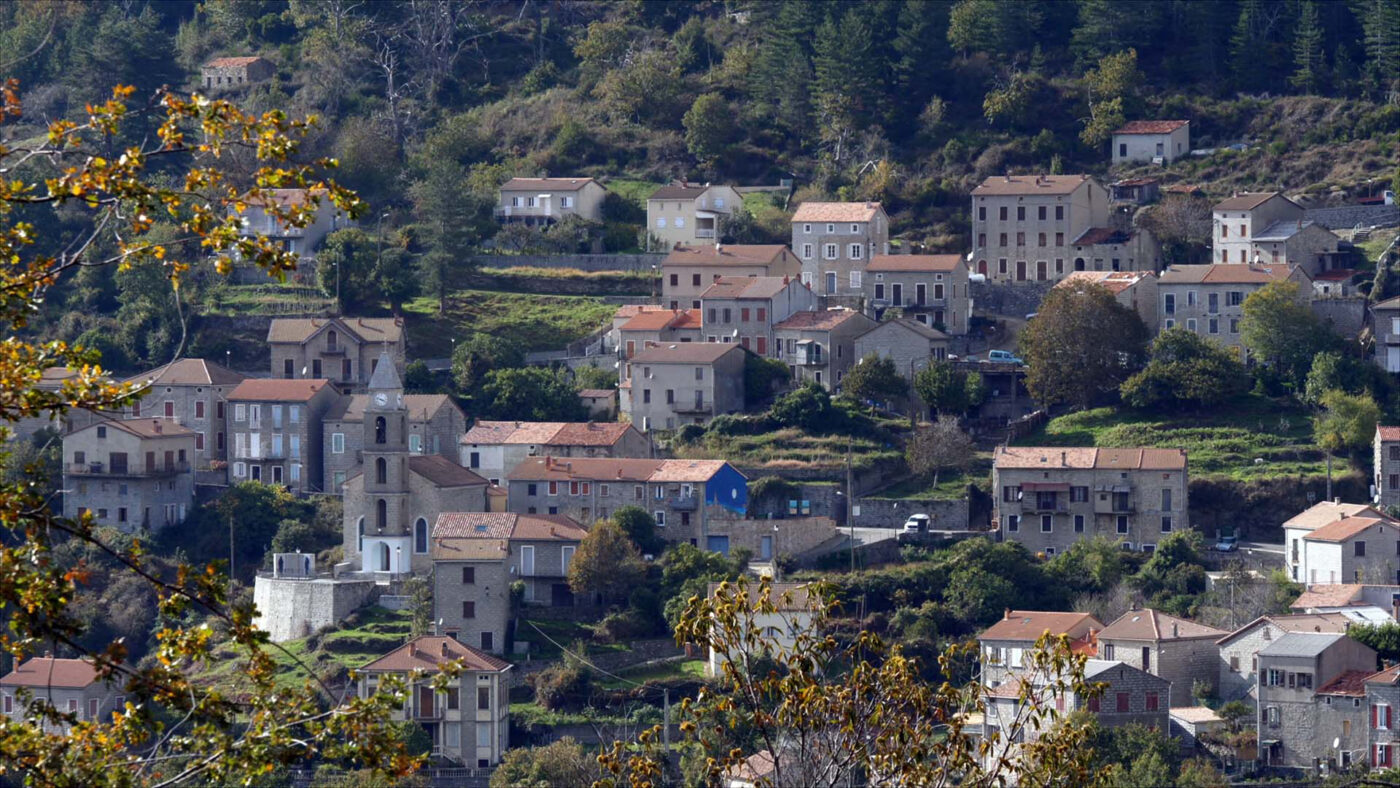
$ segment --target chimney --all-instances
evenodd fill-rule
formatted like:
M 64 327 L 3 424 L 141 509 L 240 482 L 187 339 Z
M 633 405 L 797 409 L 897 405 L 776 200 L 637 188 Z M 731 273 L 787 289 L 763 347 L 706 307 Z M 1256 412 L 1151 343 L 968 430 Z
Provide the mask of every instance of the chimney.
M 156 434 L 162 434 L 162 425 L 158 419 L 153 419 L 153 429 Z
M 1179 636 L 1178 624 L 1175 622 L 1173 622 L 1172 627 L 1172 637 L 1175 638 Z
M 715 251 L 717 255 L 723 254 L 723 248 L 720 242 L 716 241 L 715 246 Z
M 1340 497 L 1338 496 L 1333 499 L 1334 504 L 1336 504 L 1340 505 L 1341 501 Z
M 441 656 L 445 657 L 449 656 L 449 646 L 445 638 L 440 645 L 440 650 Z
M 1004 609 L 1004 620 L 1009 620 L 1011 617 L 1011 610 L 1009 607 Z
M 1061 455 L 1061 459 L 1062 465 L 1067 463 L 1067 452 L 1062 450 Z

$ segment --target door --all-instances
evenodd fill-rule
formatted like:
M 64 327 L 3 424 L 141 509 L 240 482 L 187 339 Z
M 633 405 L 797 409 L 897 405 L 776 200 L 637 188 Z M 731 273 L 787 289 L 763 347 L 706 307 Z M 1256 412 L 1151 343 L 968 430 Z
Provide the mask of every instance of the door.
M 251 480 L 256 481 L 261 481 L 262 475 L 262 468 L 259 464 L 250 466 Z
M 772 560 L 773 536 L 761 536 L 760 557 L 761 560 Z
M 387 572 L 391 570 L 390 557 L 390 552 L 387 543 L 380 543 L 379 548 L 380 560 L 379 565 L 380 571 Z
M 109 454 L 109 463 L 111 473 L 120 475 L 128 472 L 128 458 L 126 452 L 113 452 Z
M 759 356 L 767 356 L 767 339 L 763 335 L 756 338 L 756 351 Z
M 1017 261 L 1016 266 L 1016 281 L 1025 281 L 1026 277 L 1026 265 L 1025 261 Z
M 915 305 L 920 306 L 924 306 L 926 303 L 926 285 L 922 283 L 916 284 Z
M 523 546 L 521 549 L 521 575 L 527 577 L 535 575 L 535 548 L 532 546 Z
M 892 285 L 891 292 L 892 292 L 891 303 L 894 306 L 903 306 L 902 285 L 897 283 Z
M 490 652 L 494 651 L 494 633 L 490 631 L 484 631 L 480 633 L 481 637 L 481 649 L 484 651 Z
M 707 537 L 707 549 L 712 552 L 716 552 L 727 556 L 729 551 L 729 538 L 727 535 L 717 536 L 712 535 Z
M 837 291 L 837 274 L 834 272 L 830 272 L 826 274 L 826 294 L 835 294 Z
M 1047 278 L 1047 261 L 1042 260 L 1037 262 L 1037 279 L 1042 281 Z

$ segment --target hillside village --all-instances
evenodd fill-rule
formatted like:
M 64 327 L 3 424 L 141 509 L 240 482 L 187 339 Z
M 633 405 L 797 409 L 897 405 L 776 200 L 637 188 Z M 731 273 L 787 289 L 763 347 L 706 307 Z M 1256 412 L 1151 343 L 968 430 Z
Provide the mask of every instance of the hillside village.
M 1400 386 L 1400 208 L 1388 172 L 1322 193 L 1310 181 L 1250 187 L 1218 174 L 1251 149 L 1228 144 L 1211 121 L 1134 101 L 1090 146 L 1096 159 L 982 167 L 934 229 L 900 196 L 898 210 L 875 189 L 819 188 L 798 173 L 706 167 L 668 179 L 619 167 L 492 166 L 494 203 L 410 223 L 400 207 L 350 215 L 319 188 L 256 188 L 227 212 L 242 238 L 294 254 L 296 269 L 270 278 L 256 256 L 196 260 L 174 318 L 118 312 L 39 317 L 25 335 L 66 337 L 102 352 L 106 378 L 136 393 L 114 407 L 47 410 L 12 423 L 6 480 L 32 478 L 60 516 L 153 557 L 227 572 L 227 597 L 273 645 L 277 682 L 317 682 L 343 709 L 401 691 L 388 712 L 404 741 L 427 759 L 423 785 L 550 785 L 561 758 L 596 779 L 614 741 L 660 747 L 670 780 L 727 786 L 891 783 L 870 763 L 820 770 L 799 739 L 720 731 L 726 762 L 715 781 L 700 777 L 704 754 L 678 716 L 684 704 L 770 674 L 840 682 L 868 636 L 910 658 L 920 684 L 971 687 L 968 702 L 939 716 L 927 739 L 972 742 L 970 768 L 1013 777 L 1012 763 L 1073 728 L 1103 774 L 1148 785 L 1308 784 L 1400 768 Z M 91 656 L 115 640 L 130 663 L 158 663 L 162 595 L 121 586 L 111 556 L 72 551 L 82 630 L 0 665 L 0 714 L 69 736 L 129 714 L 128 689 Z M 256 105 L 285 81 L 273 51 L 231 47 L 205 56 L 190 83 L 208 94 Z M 252 670 L 221 630 L 186 668 L 196 685 L 238 698 Z M 278 785 L 356 784 L 346 756 L 277 768 Z M 85 370 L 50 365 L 32 388 L 63 396 Z M 120 310 L 157 303 L 123 280 Z M 728 604 L 739 616 L 737 643 L 722 641 Z M 71 298 L 112 299 L 90 281 Z M 751 25 L 743 9 L 725 12 L 725 25 Z

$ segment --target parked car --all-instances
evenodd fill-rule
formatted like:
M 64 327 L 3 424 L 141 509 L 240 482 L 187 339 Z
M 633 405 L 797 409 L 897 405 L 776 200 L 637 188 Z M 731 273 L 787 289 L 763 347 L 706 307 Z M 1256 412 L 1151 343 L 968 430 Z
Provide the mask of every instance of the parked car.
M 914 533 L 928 533 L 930 522 L 930 516 L 926 514 L 914 514 L 909 517 L 904 524 L 901 532 L 907 534 Z
M 987 362 L 1000 363 L 1011 363 L 1024 365 L 1024 361 L 1011 352 L 1006 350 L 989 350 Z
M 1238 550 L 1238 536 L 1223 536 L 1219 537 L 1214 549 L 1220 552 L 1234 552 Z

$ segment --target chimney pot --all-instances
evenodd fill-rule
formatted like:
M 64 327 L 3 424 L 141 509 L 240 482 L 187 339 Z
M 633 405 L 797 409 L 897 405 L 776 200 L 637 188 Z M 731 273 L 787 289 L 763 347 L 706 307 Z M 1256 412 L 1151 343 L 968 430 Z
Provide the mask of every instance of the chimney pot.
M 449 648 L 446 640 L 444 639 L 440 645 L 441 655 L 445 657 L 449 655 Z
M 1004 619 L 1009 620 L 1011 617 L 1011 610 L 1009 607 L 1004 609 Z

